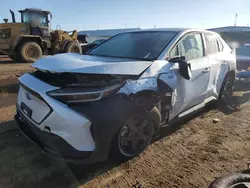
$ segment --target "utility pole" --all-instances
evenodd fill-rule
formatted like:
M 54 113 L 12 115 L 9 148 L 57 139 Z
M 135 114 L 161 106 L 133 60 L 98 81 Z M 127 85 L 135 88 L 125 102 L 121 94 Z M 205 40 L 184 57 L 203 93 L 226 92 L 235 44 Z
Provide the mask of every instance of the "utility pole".
M 236 26 L 238 14 L 236 12 L 235 17 L 235 22 L 234 26 Z

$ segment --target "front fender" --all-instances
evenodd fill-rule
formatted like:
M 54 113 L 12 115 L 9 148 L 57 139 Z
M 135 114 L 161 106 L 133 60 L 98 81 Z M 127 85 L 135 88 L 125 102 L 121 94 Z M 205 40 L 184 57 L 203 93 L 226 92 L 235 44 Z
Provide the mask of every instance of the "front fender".
M 144 78 L 137 80 L 127 80 L 124 86 L 120 89 L 118 93 L 122 93 L 128 95 L 137 93 L 143 91 L 147 90 L 156 91 L 158 90 L 157 83 L 157 79 L 153 77 L 154 78 Z
M 22 41 L 27 39 L 28 41 L 28 39 L 32 40 L 33 39 L 38 39 L 42 44 L 42 38 L 40 36 L 36 35 L 21 35 L 15 39 L 12 45 L 13 45 L 13 49 L 17 47 Z

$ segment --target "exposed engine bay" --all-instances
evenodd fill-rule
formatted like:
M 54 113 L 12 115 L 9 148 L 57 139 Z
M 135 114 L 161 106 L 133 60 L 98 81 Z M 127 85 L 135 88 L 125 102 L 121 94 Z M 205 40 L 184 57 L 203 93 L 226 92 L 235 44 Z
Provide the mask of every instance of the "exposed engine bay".
M 124 76 L 116 75 L 110 75 L 90 74 L 86 74 L 78 73 L 80 74 L 74 73 L 53 73 L 37 70 L 36 72 L 32 73 L 32 75 L 41 80 L 51 85 L 59 87 L 98 87 L 114 85 L 115 84 L 124 82 L 128 78 L 132 79 L 136 77 L 134 76 L 128 76 L 122 75 Z

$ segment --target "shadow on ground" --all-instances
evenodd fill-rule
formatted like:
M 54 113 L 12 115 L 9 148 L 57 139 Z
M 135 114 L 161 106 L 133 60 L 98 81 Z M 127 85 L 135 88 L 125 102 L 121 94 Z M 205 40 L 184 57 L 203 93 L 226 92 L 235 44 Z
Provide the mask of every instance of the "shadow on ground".
M 14 61 L 7 56 L 1 56 L 0 54 L 0 64 L 11 64 L 16 63 Z
M 100 175 L 113 168 L 120 165 L 122 163 L 116 161 L 111 158 L 101 163 L 90 165 L 68 164 L 59 159 L 53 158 L 42 152 L 40 148 L 34 144 L 20 132 L 17 128 L 15 121 L 8 121 L 10 122 L 1 123 L 0 127 L 7 127 L 12 126 L 12 129 L 0 129 L 0 187 L 48 187 L 76 187 L 85 183 Z

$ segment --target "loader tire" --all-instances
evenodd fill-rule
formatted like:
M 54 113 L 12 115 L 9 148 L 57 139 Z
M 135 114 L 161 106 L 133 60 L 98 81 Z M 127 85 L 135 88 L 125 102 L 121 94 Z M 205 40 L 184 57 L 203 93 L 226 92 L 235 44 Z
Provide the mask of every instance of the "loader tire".
M 26 42 L 22 44 L 21 44 L 18 50 L 18 56 L 20 57 L 20 61 L 23 62 L 28 63 L 32 63 L 36 61 L 41 58 L 43 53 L 41 48 L 40 45 L 35 42 Z
M 77 53 L 82 54 L 82 49 L 80 45 L 78 43 L 74 42 L 69 42 L 66 46 L 64 50 L 64 53 Z

